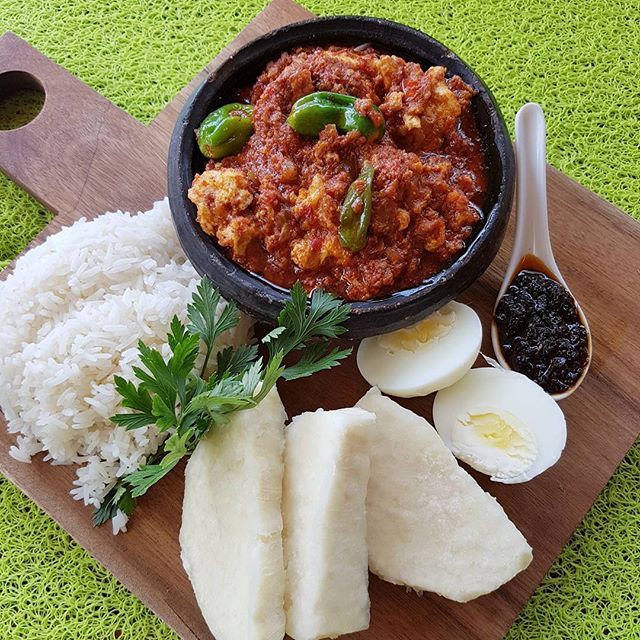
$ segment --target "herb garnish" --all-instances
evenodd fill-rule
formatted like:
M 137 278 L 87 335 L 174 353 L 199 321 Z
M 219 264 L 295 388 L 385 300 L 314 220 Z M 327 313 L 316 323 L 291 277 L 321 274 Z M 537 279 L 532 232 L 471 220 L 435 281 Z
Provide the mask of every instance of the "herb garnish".
M 112 518 L 120 511 L 129 516 L 133 513 L 137 498 L 171 471 L 183 457 L 190 455 L 210 428 L 228 421 L 230 413 L 254 407 L 268 394 L 278 379 L 293 380 L 335 366 L 353 350 L 332 348 L 326 342 L 346 332 L 343 324 L 350 312 L 350 306 L 321 290 L 314 291 L 308 304 L 307 294 L 298 281 L 291 290 L 291 300 L 286 303 L 278 318 L 279 325 L 260 340 L 269 353 L 266 362 L 259 356 L 257 344 L 228 347 L 217 353 L 215 371 L 207 378 L 206 373 L 216 340 L 240 321 L 237 307 L 230 300 L 216 319 L 216 311 L 221 296 L 206 277 L 199 284 L 187 309 L 188 324 L 184 324 L 174 316 L 167 339 L 172 355 L 166 362 L 160 352 L 139 341 L 138 347 L 142 367 L 134 367 L 138 385 L 115 375 L 116 389 L 123 399 L 122 405 L 133 411 L 112 416 L 112 422 L 129 430 L 155 424 L 161 432 L 172 431 L 160 448 L 136 471 L 118 480 L 92 515 L 96 527 Z M 284 358 L 293 351 L 301 351 L 297 360 L 290 365 L 283 364 Z M 195 370 L 202 343 L 205 349 L 203 364 Z

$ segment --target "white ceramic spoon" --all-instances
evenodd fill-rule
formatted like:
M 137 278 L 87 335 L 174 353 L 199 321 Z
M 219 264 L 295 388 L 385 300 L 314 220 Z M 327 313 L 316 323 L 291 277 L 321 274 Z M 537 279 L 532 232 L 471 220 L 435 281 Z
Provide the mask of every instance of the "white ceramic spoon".
M 552 251 L 548 225 L 546 182 L 546 132 L 544 116 L 540 104 L 528 103 L 519 110 L 515 119 L 515 149 L 517 172 L 516 215 L 516 228 L 513 249 L 503 282 L 496 301 L 496 306 L 508 287 L 519 272 L 524 269 L 543 272 L 560 283 L 571 293 L 557 265 Z M 572 387 L 561 393 L 551 395 L 557 400 L 567 397 L 582 383 L 591 362 L 592 348 L 590 330 L 585 316 L 574 296 L 579 317 L 587 332 L 588 352 L 588 360 L 580 377 Z M 511 369 L 503 355 L 496 324 L 493 320 L 491 331 L 492 343 L 497 360 L 504 368 Z

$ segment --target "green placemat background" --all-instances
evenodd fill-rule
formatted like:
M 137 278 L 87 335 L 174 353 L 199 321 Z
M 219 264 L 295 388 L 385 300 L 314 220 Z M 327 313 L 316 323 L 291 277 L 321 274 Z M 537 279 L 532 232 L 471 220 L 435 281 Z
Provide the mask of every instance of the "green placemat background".
M 393 4 L 385 0 L 302 0 L 305 6 L 318 14 L 353 13 L 387 17 L 420 28 L 448 45 L 473 66 L 492 88 L 509 124 L 518 108 L 527 100 L 541 103 L 547 115 L 549 162 L 640 220 L 640 88 L 640 3 L 636 0 L 593 0 L 574 3 L 548 0 L 407 0 Z M 0 32 L 12 30 L 140 120 L 148 121 L 266 4 L 262 0 L 182 1 L 165 2 L 150 0 L 91 1 L 0 0 Z M 137 640 L 175 638 L 174 634 L 10 483 L 0 478 L 0 640 Z M 640 639 L 640 444 L 635 445 L 511 630 L 508 640 L 543 640 Z M 0 267 L 4 266 L 50 218 L 50 214 L 4 177 L 0 175 Z M 0 128 L 8 110 L 0 104 Z

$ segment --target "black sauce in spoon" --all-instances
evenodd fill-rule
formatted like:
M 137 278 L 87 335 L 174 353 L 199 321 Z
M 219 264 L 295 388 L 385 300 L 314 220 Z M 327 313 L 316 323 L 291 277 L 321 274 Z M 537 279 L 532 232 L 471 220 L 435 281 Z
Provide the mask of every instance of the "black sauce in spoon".
M 536 382 L 549 393 L 561 393 L 572 387 L 578 380 L 588 363 L 589 358 L 588 333 L 581 321 L 573 296 L 564 286 L 540 271 L 523 270 L 517 274 L 499 301 L 495 313 L 495 318 L 503 354 L 510 368 L 523 374 Z

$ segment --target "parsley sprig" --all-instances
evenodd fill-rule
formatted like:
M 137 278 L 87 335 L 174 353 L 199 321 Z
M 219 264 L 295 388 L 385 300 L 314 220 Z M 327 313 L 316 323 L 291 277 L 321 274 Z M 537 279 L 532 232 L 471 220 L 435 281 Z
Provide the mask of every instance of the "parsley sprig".
M 210 428 L 226 423 L 233 412 L 254 407 L 266 396 L 280 378 L 287 380 L 305 377 L 322 370 L 332 368 L 351 353 L 351 349 L 332 348 L 327 342 L 346 332 L 343 324 L 350 312 L 350 306 L 321 290 L 314 291 L 309 300 L 299 281 L 291 289 L 291 300 L 286 303 L 278 318 L 279 325 L 261 340 L 269 357 L 261 358 L 257 344 L 229 347 L 217 352 L 214 373 L 206 375 L 218 337 L 238 324 L 239 314 L 234 302 L 228 302 L 218 315 L 220 294 L 206 277 L 199 284 L 188 308 L 186 325 L 174 316 L 166 339 L 172 355 L 166 360 L 159 351 L 139 341 L 138 346 L 141 367 L 133 367 L 138 384 L 115 375 L 116 388 L 128 413 L 119 413 L 111 418 L 116 425 L 131 430 L 154 424 L 161 431 L 169 434 L 161 447 L 136 471 L 119 479 L 92 515 L 95 527 L 112 518 L 120 511 L 129 516 L 133 513 L 137 499 L 172 470 L 183 457 L 190 455 Z M 284 358 L 292 353 L 298 353 L 290 364 L 284 364 Z M 204 354 L 201 364 L 196 366 L 202 349 Z

